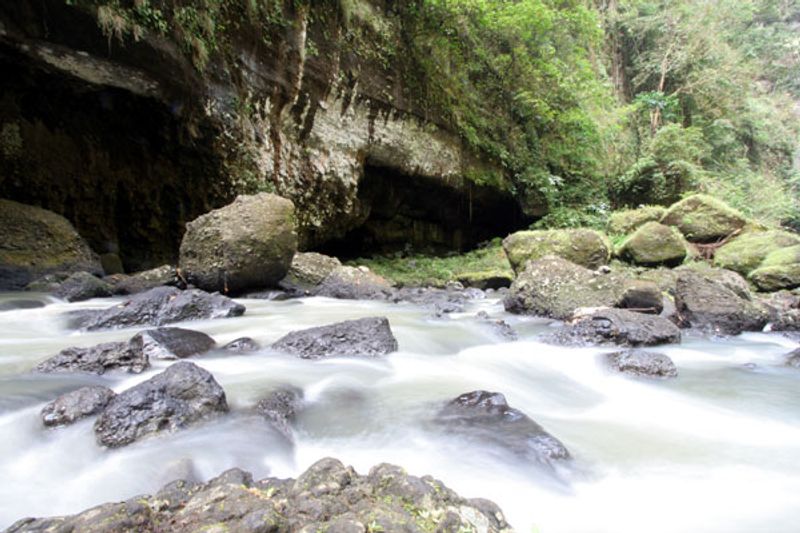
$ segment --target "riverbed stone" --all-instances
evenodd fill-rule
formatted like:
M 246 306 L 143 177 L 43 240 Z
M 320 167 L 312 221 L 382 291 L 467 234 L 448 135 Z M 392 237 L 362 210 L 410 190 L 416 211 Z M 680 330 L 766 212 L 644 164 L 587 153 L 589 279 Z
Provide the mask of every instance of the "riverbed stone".
M 284 290 L 291 293 L 304 294 L 309 292 L 323 282 L 328 275 L 334 270 L 342 266 L 340 261 L 337 258 L 314 252 L 299 252 L 294 254 L 287 275 L 277 284 Z
M 177 431 L 201 420 L 227 412 L 228 408 L 224 391 L 209 372 L 188 361 L 181 361 L 171 365 L 163 372 L 117 395 L 102 412 L 95 422 L 94 431 L 99 444 L 113 448 L 129 444 L 147 435 L 165 431 Z
M 392 285 L 388 280 L 371 271 L 367 267 L 339 266 L 331 271 L 317 287 L 312 291 L 312 295 L 343 299 L 360 299 L 381 300 L 389 298 L 393 294 Z
M 112 288 L 109 284 L 95 276 L 87 272 L 76 272 L 60 283 L 54 295 L 69 302 L 83 301 L 93 298 L 111 297 L 112 293 Z
M 98 413 L 115 397 L 115 393 L 107 387 L 101 386 L 86 386 L 62 395 L 46 405 L 41 412 L 41 417 L 44 425 L 48 427 L 58 426 L 71 424 L 78 420 Z
M 130 373 L 140 373 L 150 367 L 149 360 L 145 354 L 132 348 L 129 342 L 108 342 L 89 347 L 72 347 L 62 350 L 56 355 L 36 365 L 36 371 L 46 373 L 75 372 L 84 372 L 102 375 L 111 370 L 124 370 Z
M 598 231 L 587 229 L 556 229 L 552 230 L 532 230 L 516 232 L 503 239 L 503 248 L 513 269 L 517 273 L 523 270 L 528 261 L 541 259 L 547 256 L 556 256 L 590 269 L 595 269 L 608 263 L 611 255 L 611 247 L 610 242 L 606 236 Z
M 104 280 L 111 285 L 114 294 L 123 295 L 131 295 L 141 293 L 157 287 L 166 286 L 174 286 L 183 288 L 183 282 L 178 275 L 177 269 L 171 265 L 163 265 L 149 270 L 137 272 L 129 275 L 123 274 L 116 274 L 105 277 Z
M 734 271 L 742 275 L 746 276 L 759 267 L 769 254 L 778 250 L 800 244 L 800 236 L 792 232 L 781 230 L 772 230 L 770 231 L 749 231 L 738 236 L 717 249 L 714 255 L 714 264 L 719 267 Z
M 181 359 L 205 353 L 214 348 L 216 344 L 213 338 L 202 332 L 174 327 L 162 327 L 137 333 L 130 341 L 131 349 L 141 352 L 149 359 L 157 359 L 170 360 Z
M 676 228 L 666 226 L 657 222 L 646 222 L 621 243 L 617 251 L 618 256 L 634 264 L 644 266 L 675 266 L 683 262 L 687 254 L 687 243 L 681 234 Z
M 255 195 L 241 195 L 228 205 L 205 214 L 188 223 L 180 248 L 180 267 L 189 282 L 204 290 L 237 293 L 245 290 L 274 286 L 286 275 L 297 248 L 294 206 L 290 200 L 268 193 L 260 193 Z
M 661 379 L 675 378 L 678 374 L 677 368 L 674 363 L 668 356 L 657 353 L 639 350 L 627 350 L 625 351 L 617 352 L 606 354 L 605 359 L 607 365 L 616 372 L 637 377 Z
M 622 308 L 652 314 L 660 314 L 664 307 L 664 297 L 660 289 L 656 283 L 651 281 L 636 279 L 627 282 L 619 303 L 619 307 Z
M 576 346 L 597 345 L 650 346 L 680 342 L 681 336 L 679 328 L 668 319 L 658 316 L 634 312 L 623 309 L 608 309 L 595 310 L 587 315 L 579 317 L 572 323 L 557 331 L 542 338 L 543 341 L 555 344 Z
M 221 349 L 222 350 L 231 354 L 242 354 L 256 351 L 260 349 L 260 345 L 253 339 L 249 337 L 240 337 L 224 345 Z
M 334 356 L 351 356 L 374 357 L 385 355 L 393 352 L 398 349 L 397 341 L 392 332 L 387 317 L 368 317 L 359 319 L 345 321 L 289 333 L 274 343 L 272 349 L 294 355 L 304 359 L 316 359 Z
M 712 197 L 702 194 L 694 194 L 670 206 L 662 218 L 661 223 L 668 226 L 676 226 L 689 241 L 705 243 L 720 240 L 741 230 L 747 225 L 747 219 L 740 213 L 724 203 Z
M 796 349 L 789 353 L 786 357 L 786 365 L 790 367 L 800 369 L 800 349 Z
M 257 412 L 266 419 L 268 423 L 289 441 L 293 441 L 291 424 L 302 407 L 304 395 L 302 389 L 295 387 L 284 387 L 273 391 L 257 402 L 256 407 Z
M 547 432 L 538 424 L 522 412 L 509 406 L 504 394 L 482 390 L 477 390 L 462 394 L 447 403 L 437 414 L 435 424 L 449 434 L 457 434 L 469 439 L 475 439 L 511 452 L 531 460 L 546 462 L 565 460 L 571 458 L 567 448 L 557 439 Z

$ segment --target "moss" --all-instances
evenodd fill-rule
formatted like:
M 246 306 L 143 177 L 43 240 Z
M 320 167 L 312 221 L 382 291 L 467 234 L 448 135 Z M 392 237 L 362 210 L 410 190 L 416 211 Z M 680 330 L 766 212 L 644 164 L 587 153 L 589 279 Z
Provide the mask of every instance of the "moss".
M 795 245 L 776 250 L 768 254 L 760 266 L 763 267 L 769 267 L 782 266 L 800 263 L 800 245 Z
M 748 276 L 749 280 L 754 283 L 759 290 L 769 292 L 784 289 L 791 289 L 800 287 L 800 263 L 796 262 L 791 264 L 782 264 L 762 267 L 755 270 Z
M 716 251 L 714 259 L 714 265 L 735 271 L 745 276 L 760 266 L 763 261 L 774 252 L 778 252 L 783 248 L 800 244 L 800 236 L 790 232 L 778 230 L 759 232 L 748 232 L 725 244 Z
M 613 212 L 609 217 L 607 224 L 607 231 L 611 236 L 625 235 L 629 234 L 644 224 L 651 221 L 658 221 L 663 217 L 666 212 L 666 208 L 659 206 L 647 206 L 636 209 L 633 209 Z
M 724 238 L 744 228 L 748 222 L 745 216 L 721 201 L 704 194 L 697 194 L 688 197 L 672 205 L 661 219 L 662 224 L 673 226 L 677 227 L 686 238 L 693 242 L 710 242 Z
M 665 265 L 672 266 L 680 264 L 687 255 L 687 243 L 677 228 L 665 226 L 657 222 L 647 222 L 636 230 L 632 235 L 625 239 L 616 251 L 617 255 L 638 265 L 649 266 Z
M 593 269 L 605 264 L 609 261 L 611 253 L 611 244 L 607 236 L 595 230 L 583 229 L 563 229 L 559 230 L 545 230 L 523 231 L 512 234 L 503 240 L 503 247 L 507 255 L 512 268 L 517 272 L 521 271 L 527 261 L 539 259 L 549 255 L 554 255 L 568 260 L 576 264 Z

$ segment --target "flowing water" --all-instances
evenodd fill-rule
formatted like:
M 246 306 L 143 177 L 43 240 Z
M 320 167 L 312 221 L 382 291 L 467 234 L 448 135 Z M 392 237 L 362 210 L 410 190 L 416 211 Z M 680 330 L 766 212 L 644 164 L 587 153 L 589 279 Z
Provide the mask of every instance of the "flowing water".
M 517 532 L 797 532 L 800 516 L 800 370 L 782 367 L 783 358 L 797 343 L 777 334 L 749 334 L 725 340 L 687 336 L 682 344 L 658 349 L 675 360 L 681 376 L 671 381 L 645 381 L 610 374 L 598 360 L 608 349 L 552 347 L 536 340 L 552 327 L 546 320 L 506 315 L 497 299 L 474 301 L 465 311 L 443 319 L 432 318 L 427 308 L 406 304 L 342 301 L 318 298 L 278 302 L 242 299 L 248 310 L 244 317 L 183 324 L 214 336 L 220 344 L 248 335 L 264 346 L 292 330 L 370 315 L 388 316 L 401 350 L 382 359 L 343 358 L 309 362 L 264 350 L 239 357 L 212 353 L 193 360 L 210 371 L 226 390 L 231 414 L 180 432 L 149 438 L 122 449 L 108 450 L 95 445 L 91 419 L 59 429 L 44 429 L 38 414 L 43 405 L 57 395 L 85 384 L 105 384 L 119 392 L 156 374 L 169 363 L 160 361 L 142 375 L 115 373 L 104 376 L 30 374 L 33 365 L 64 348 L 130 338 L 136 330 L 86 333 L 66 329 L 65 313 L 72 309 L 109 306 L 109 299 L 70 304 L 28 293 L 0 295 L 0 304 L 16 298 L 39 299 L 46 307 L 0 312 L 0 528 L 22 517 L 74 513 L 95 504 L 153 492 L 172 478 L 192 475 L 204 480 L 236 465 L 258 476 L 294 477 L 320 458 L 333 455 L 363 473 L 379 462 L 397 463 L 416 475 L 432 474 L 465 497 L 485 497 L 499 503 Z M 517 458 L 440 431 L 429 421 L 442 402 L 477 388 L 497 391 L 567 445 L 575 460 L 559 472 L 545 472 Z M 308 406 L 297 419 L 295 446 L 286 445 L 250 408 L 267 392 L 286 383 L 303 388 Z M 509 322 L 521 335 L 518 342 L 507 342 L 474 316 L 480 309 Z

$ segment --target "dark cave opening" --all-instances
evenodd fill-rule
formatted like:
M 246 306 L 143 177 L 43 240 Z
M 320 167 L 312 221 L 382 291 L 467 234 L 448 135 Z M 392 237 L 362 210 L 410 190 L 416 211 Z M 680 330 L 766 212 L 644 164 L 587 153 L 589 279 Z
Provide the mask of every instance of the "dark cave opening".
M 358 199 L 362 213 L 363 223 L 350 231 L 343 237 L 320 247 L 320 251 L 346 259 L 393 253 L 420 253 L 436 255 L 468 251 L 485 241 L 506 235 L 527 226 L 533 220 L 523 215 L 521 208 L 511 195 L 490 187 L 476 185 L 468 182 L 460 186 L 449 185 L 440 179 L 403 174 L 395 170 L 367 162 L 359 185 Z

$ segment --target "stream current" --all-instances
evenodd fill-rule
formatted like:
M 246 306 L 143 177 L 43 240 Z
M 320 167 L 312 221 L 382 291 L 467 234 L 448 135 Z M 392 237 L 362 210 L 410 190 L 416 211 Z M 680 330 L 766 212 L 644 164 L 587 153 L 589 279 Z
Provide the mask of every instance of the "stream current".
M 798 532 L 800 520 L 800 370 L 783 366 L 784 356 L 798 344 L 783 335 L 756 333 L 719 340 L 685 333 L 682 344 L 657 348 L 676 362 L 680 377 L 665 382 L 635 379 L 608 372 L 599 358 L 613 349 L 556 347 L 540 343 L 537 338 L 555 326 L 548 320 L 506 314 L 499 299 L 473 300 L 465 310 L 443 319 L 432 318 L 429 308 L 410 304 L 313 298 L 286 301 L 240 300 L 248 309 L 243 317 L 177 324 L 211 334 L 219 344 L 248 335 L 265 347 L 289 331 L 365 316 L 388 316 L 400 351 L 379 359 L 335 358 L 311 362 L 265 350 L 236 357 L 215 352 L 190 359 L 210 371 L 225 390 L 232 413 L 173 434 L 160 434 L 117 450 L 104 449 L 95 444 L 91 418 L 63 428 L 45 429 L 38 414 L 46 402 L 81 385 L 104 384 L 119 392 L 162 371 L 170 362 L 154 360 L 152 368 L 138 376 L 115 371 L 104 376 L 32 374 L 34 365 L 64 348 L 128 339 L 143 328 L 84 333 L 66 328 L 66 314 L 69 310 L 108 307 L 117 301 L 108 299 L 68 304 L 41 294 L 0 294 L 0 304 L 19 298 L 40 300 L 46 307 L 0 311 L 0 529 L 23 517 L 73 514 L 94 505 L 153 492 L 172 479 L 189 475 L 204 481 L 236 465 L 259 477 L 295 477 L 320 458 L 333 456 L 363 472 L 382 461 L 402 465 L 411 475 L 433 475 L 464 497 L 484 497 L 499 504 L 516 531 L 544 533 L 623 532 Z M 475 389 L 495 390 L 565 444 L 575 460 L 552 473 L 480 443 L 441 432 L 430 421 L 443 402 Z M 303 389 L 307 405 L 295 421 L 295 446 L 290 446 L 250 409 L 268 392 L 289 383 Z M 510 343 L 474 315 L 480 310 L 507 321 L 519 334 L 520 340 Z

